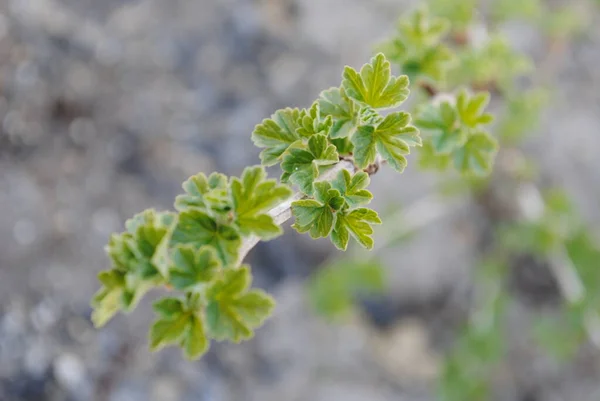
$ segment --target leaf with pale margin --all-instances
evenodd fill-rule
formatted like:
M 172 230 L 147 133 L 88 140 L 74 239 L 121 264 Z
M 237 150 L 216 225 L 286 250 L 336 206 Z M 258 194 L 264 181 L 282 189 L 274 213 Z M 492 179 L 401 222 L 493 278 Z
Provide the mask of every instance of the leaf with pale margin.
M 153 287 L 163 282 L 168 275 L 168 263 L 163 255 L 168 245 L 175 218 L 174 214 L 167 212 L 157 212 L 151 208 L 128 219 L 125 225 L 128 231 L 111 235 L 106 251 L 111 260 L 112 269 L 100 273 L 98 277 L 103 285 L 97 292 L 92 301 L 93 312 L 92 319 L 97 327 L 105 324 L 120 310 L 128 311 L 134 308 L 146 292 Z
M 204 246 L 199 249 L 189 245 L 179 245 L 173 250 L 171 258 L 173 266 L 170 271 L 170 282 L 176 289 L 183 290 L 191 290 L 199 286 L 205 285 L 214 279 L 221 269 L 221 264 L 213 248 L 208 246 Z
M 213 210 L 219 212 L 223 212 L 227 211 L 228 204 L 227 189 L 227 177 L 219 173 L 212 173 L 208 178 L 202 172 L 191 177 L 182 184 L 185 194 L 178 195 L 175 200 L 175 208 L 179 211 L 183 211 L 191 208 L 195 208 L 206 211 Z
M 331 129 L 333 124 L 332 116 L 324 115 L 321 111 L 319 102 L 315 101 L 309 110 L 303 109 L 299 118 L 299 127 L 296 132 L 303 138 L 308 138 L 313 135 L 320 134 L 329 135 Z
M 224 266 L 228 266 L 237 260 L 239 250 L 242 242 L 239 231 L 231 224 L 221 222 L 206 213 L 199 210 L 187 210 L 180 213 L 179 220 L 173 232 L 171 240 L 171 246 L 180 245 L 191 245 L 198 249 L 205 245 L 210 245 L 216 250 L 216 254 Z
M 91 304 L 93 308 L 92 317 L 92 321 L 95 327 L 102 327 L 117 313 L 123 308 L 122 303 L 122 296 L 125 285 L 124 273 L 118 271 L 114 269 L 112 270 L 104 271 L 98 274 L 98 278 L 103 285 L 96 293 L 92 299 Z
M 367 249 L 372 249 L 374 244 L 372 237 L 373 231 L 372 224 L 382 224 L 378 215 L 374 210 L 366 208 L 359 208 L 348 211 L 343 211 L 337 214 L 337 218 L 336 223 L 331 235 L 331 240 L 336 247 L 341 250 L 346 250 L 347 248 L 350 236 L 356 240 L 359 244 Z
M 318 182 L 314 184 L 314 193 L 315 199 L 311 199 L 301 200 L 293 202 L 291 207 L 292 213 L 296 220 L 292 227 L 301 233 L 310 232 L 310 237 L 315 238 L 325 237 L 330 234 L 335 223 L 336 213 L 344 206 L 345 201 L 337 189 L 332 189 L 330 182 Z
M 265 119 L 259 124 L 255 128 L 252 134 L 252 140 L 255 145 L 260 148 L 266 148 L 261 152 L 260 157 L 263 165 L 268 166 L 274 165 L 280 161 L 282 156 L 290 146 L 301 139 L 297 131 L 300 126 L 300 110 L 296 109 L 287 108 L 276 111 L 269 119 Z
M 249 267 L 243 266 L 238 269 L 225 270 L 223 277 L 215 283 L 207 293 L 208 304 L 206 310 L 206 319 L 209 335 L 218 340 L 229 340 L 237 343 L 253 336 L 253 330 L 261 325 L 272 312 L 275 303 L 271 296 L 260 290 L 249 290 L 251 283 L 251 276 Z
M 372 193 L 366 189 L 371 181 L 368 174 L 361 171 L 356 173 L 352 176 L 349 171 L 344 169 L 345 170 L 340 171 L 336 177 L 332 182 L 332 187 L 338 190 L 350 208 L 365 205 L 369 203 L 373 197 Z
M 476 176 L 484 176 L 490 173 L 498 145 L 496 140 L 488 134 L 484 132 L 479 132 L 471 135 L 463 147 L 457 150 L 453 154 L 454 166 L 463 173 Z
M 391 68 L 389 62 L 382 53 L 379 53 L 371 59 L 370 63 L 366 64 L 361 68 L 360 73 L 347 65 L 344 70 L 342 85 L 348 96 L 356 101 L 367 105 L 377 109 L 396 107 L 407 99 L 409 92 L 409 78 L 405 75 L 395 77 L 391 75 Z
M 319 102 L 321 113 L 322 115 L 329 116 L 333 119 L 333 125 L 329 131 L 329 135 L 331 139 L 341 138 L 345 138 L 351 135 L 355 129 L 355 123 L 357 110 L 353 101 L 347 97 L 343 88 L 338 88 L 335 87 L 321 92 Z
M 191 360 L 197 359 L 207 351 L 209 347 L 209 342 L 205 332 L 204 323 L 200 314 L 190 308 L 180 300 L 175 298 L 166 298 L 156 302 L 153 306 L 160 318 L 155 321 L 150 330 L 150 347 L 153 352 L 169 345 L 180 345 L 183 349 L 184 355 Z
M 312 194 L 312 185 L 316 178 L 318 178 L 323 167 L 330 166 L 339 162 L 339 156 L 335 146 L 329 143 L 327 137 L 322 134 L 315 134 L 308 139 L 308 148 L 292 148 L 285 156 L 281 166 L 284 172 L 281 180 L 285 182 L 288 181 L 298 186 L 303 193 L 308 194 Z
M 288 186 L 279 184 L 274 180 L 266 180 L 267 174 L 262 166 L 247 167 L 240 178 L 231 178 L 231 192 L 235 216 L 235 221 L 242 235 L 247 236 L 251 234 L 255 234 L 263 240 L 269 240 L 276 237 L 282 233 L 281 227 L 276 224 L 271 216 L 267 212 L 276 205 L 287 199 L 292 195 L 292 191 Z
M 365 168 L 370 164 L 375 162 L 377 153 L 393 167 L 397 171 L 402 172 L 407 163 L 405 155 L 410 153 L 410 146 L 421 146 L 421 141 L 418 129 L 410 124 L 410 114 L 403 112 L 396 112 L 387 115 L 383 121 L 376 126 L 360 126 L 352 139 L 353 144 L 355 148 L 355 161 L 359 168 Z

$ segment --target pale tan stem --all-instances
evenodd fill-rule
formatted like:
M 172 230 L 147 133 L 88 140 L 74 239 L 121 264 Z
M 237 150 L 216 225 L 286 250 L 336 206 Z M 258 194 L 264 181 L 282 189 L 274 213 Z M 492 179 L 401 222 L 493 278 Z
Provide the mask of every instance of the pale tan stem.
M 302 192 L 296 192 L 292 197 L 272 208 L 268 214 L 273 217 L 275 224 L 281 225 L 292 217 L 291 207 L 293 202 L 300 200 L 306 197 Z M 356 172 L 356 168 L 352 162 L 348 160 L 341 160 L 341 161 L 321 175 L 316 181 L 329 181 L 336 177 L 339 172 L 343 170 L 347 170 L 352 173 Z M 254 248 L 260 240 L 258 236 L 254 235 L 244 238 L 241 248 L 238 255 L 237 265 L 240 265 L 252 248 Z

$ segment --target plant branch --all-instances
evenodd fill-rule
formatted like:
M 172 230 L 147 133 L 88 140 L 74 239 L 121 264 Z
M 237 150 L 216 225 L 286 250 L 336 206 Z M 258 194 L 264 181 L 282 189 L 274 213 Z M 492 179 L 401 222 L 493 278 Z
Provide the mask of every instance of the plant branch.
M 291 207 L 293 202 L 306 198 L 306 195 L 301 192 L 295 192 L 292 197 L 272 208 L 268 214 L 273 218 L 276 225 L 281 225 L 292 217 Z M 336 177 L 339 172 L 343 170 L 347 170 L 353 174 L 357 169 L 351 160 L 341 160 L 341 161 L 325 172 L 314 181 L 329 181 Z M 254 235 L 253 235 L 244 239 L 238 255 L 237 265 L 241 264 L 247 255 L 257 244 L 260 240 L 260 238 Z

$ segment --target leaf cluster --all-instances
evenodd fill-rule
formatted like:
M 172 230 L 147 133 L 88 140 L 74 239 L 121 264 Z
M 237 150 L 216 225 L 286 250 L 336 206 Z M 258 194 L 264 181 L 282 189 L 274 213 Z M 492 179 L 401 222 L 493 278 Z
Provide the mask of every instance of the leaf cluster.
M 473 95 L 463 89 L 458 94 L 455 99 L 443 100 L 426 104 L 421 108 L 415 122 L 423 134 L 424 139 L 423 148 L 419 160 L 421 167 L 441 170 L 445 169 L 451 164 L 464 175 L 478 177 L 487 176 L 491 170 L 498 145 L 494 137 L 485 129 L 493 120 L 493 115 L 484 111 L 489 101 L 489 93 L 483 92 Z
M 447 71 L 453 64 L 455 60 L 454 54 L 450 48 L 443 42 L 450 28 L 449 20 L 442 18 L 430 16 L 427 8 L 422 7 L 407 16 L 399 19 L 396 25 L 396 32 L 391 38 L 379 46 L 382 52 L 395 64 L 399 66 L 402 72 L 408 75 L 413 82 L 425 82 L 429 84 L 442 84 L 445 80 Z
M 238 342 L 251 337 L 254 330 L 269 316 L 274 305 L 272 298 L 261 290 L 250 289 L 251 277 L 249 266 L 240 266 L 238 259 L 243 240 L 253 235 L 263 240 L 271 240 L 283 232 L 269 213 L 270 209 L 291 196 L 291 189 L 268 178 L 262 166 L 245 168 L 240 178 L 214 173 L 208 177 L 201 173 L 191 177 L 182 184 L 185 193 L 176 197 L 175 206 L 178 213 L 147 210 L 127 221 L 125 232 L 112 235 L 107 250 L 111 263 L 111 269 L 98 274 L 102 285 L 92 301 L 94 325 L 102 326 L 119 311 L 130 312 L 149 289 L 163 287 L 178 291 L 181 296 L 163 298 L 153 305 L 158 317 L 150 331 L 150 345 L 153 350 L 172 344 L 181 346 L 186 356 L 191 359 L 201 356 L 208 348 L 210 339 Z
M 330 237 L 336 247 L 345 251 L 351 237 L 365 248 L 373 248 L 372 225 L 382 223 L 375 211 L 365 207 L 373 196 L 367 189 L 369 182 L 368 171 L 384 162 L 400 173 L 407 165 L 406 157 L 412 147 L 421 146 L 419 131 L 411 124 L 411 115 L 401 111 L 393 111 L 383 116 L 380 111 L 395 108 L 404 102 L 409 94 L 409 79 L 406 75 L 392 76 L 390 62 L 380 52 L 358 71 L 351 67 L 344 68 L 341 86 L 324 90 L 308 109 L 285 109 L 279 110 L 256 126 L 252 134 L 254 144 L 263 149 L 260 156 L 264 165 L 271 165 L 279 163 L 283 172 L 281 180 L 296 186 L 307 198 L 292 203 L 292 212 L 296 220 L 293 227 L 300 232 L 309 232 L 312 238 Z M 321 176 L 341 160 L 351 160 L 355 167 L 354 171 L 342 170 L 331 181 L 322 181 Z

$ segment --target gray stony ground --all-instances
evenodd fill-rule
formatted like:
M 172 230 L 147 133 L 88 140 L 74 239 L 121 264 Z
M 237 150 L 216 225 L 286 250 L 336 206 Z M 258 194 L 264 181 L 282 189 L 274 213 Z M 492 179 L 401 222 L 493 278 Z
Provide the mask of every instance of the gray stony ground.
M 200 363 L 184 362 L 176 349 L 153 354 L 147 352 L 145 335 L 151 316 L 147 301 L 132 316 L 119 317 L 99 332 L 90 326 L 88 302 L 97 285 L 94 275 L 107 264 L 102 250 L 110 233 L 119 229 L 125 219 L 146 207 L 168 208 L 182 181 L 194 172 L 219 170 L 233 175 L 259 160 L 248 136 L 255 124 L 281 106 L 305 106 L 328 86 L 338 85 L 343 64 L 358 66 L 369 58 L 374 43 L 387 33 L 408 2 L 381 0 L 0 0 L 0 371 L 0 401 L 57 400 L 137 401 L 214 400 L 430 400 L 439 358 L 436 348 L 464 311 L 463 283 L 476 253 L 478 211 L 466 203 L 454 214 L 384 257 L 389 263 L 393 304 L 422 311 L 415 316 L 395 321 L 383 332 L 362 316 L 339 326 L 320 320 L 307 306 L 302 280 L 332 252 L 327 242 L 314 242 L 290 232 L 274 243 L 261 246 L 252 254 L 258 285 L 269 288 L 279 301 L 276 314 L 253 340 L 241 345 L 216 344 Z M 600 31 L 596 28 L 569 48 L 558 68 L 557 97 L 529 148 L 552 178 L 572 192 L 589 222 L 600 223 L 600 163 L 596 155 L 600 147 Z M 505 398 L 509 400 L 600 400 L 597 361 L 583 359 L 578 366 L 536 368 L 525 360 L 517 373 L 529 378 L 538 398 Z M 412 202 L 431 191 L 436 177 L 410 169 L 400 178 L 385 170 L 373 178 L 380 210 Z M 509 26 L 513 40 L 540 60 L 537 33 Z M 372 314 L 388 321 L 398 313 L 378 304 Z M 507 385 L 507 394 L 518 394 L 523 389 Z M 517 344 L 514 360 L 524 359 Z M 524 311 L 514 319 L 527 319 Z

